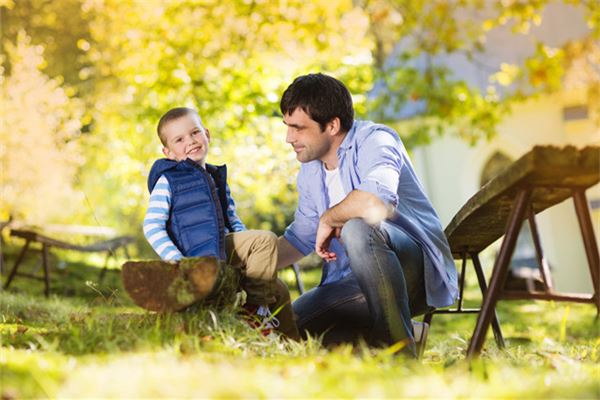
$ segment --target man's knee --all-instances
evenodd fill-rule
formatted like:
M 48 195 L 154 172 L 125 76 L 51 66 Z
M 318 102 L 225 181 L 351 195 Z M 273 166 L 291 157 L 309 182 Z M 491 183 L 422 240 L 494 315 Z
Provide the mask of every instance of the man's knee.
M 368 240 L 373 228 L 368 224 L 361 218 L 354 218 L 347 221 L 344 225 L 341 231 L 341 237 L 342 241 L 346 247 L 351 246 L 360 246 L 368 243 Z

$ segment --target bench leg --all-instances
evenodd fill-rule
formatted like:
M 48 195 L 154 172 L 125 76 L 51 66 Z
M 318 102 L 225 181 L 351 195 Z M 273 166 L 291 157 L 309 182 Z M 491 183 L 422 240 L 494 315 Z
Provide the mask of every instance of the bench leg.
M 46 297 L 49 297 L 50 290 L 49 271 L 49 257 L 48 246 L 44 244 L 42 247 L 42 257 L 44 272 L 44 278 L 45 288 L 44 292 Z
M 17 272 L 18 268 L 29 248 L 30 242 L 30 240 L 27 240 L 22 249 L 9 275 L 5 284 L 4 289 L 7 289 L 12 281 Z
M 591 219 L 584 190 L 574 191 L 573 198 L 576 211 L 581 231 L 593 285 L 594 289 L 595 303 L 598 315 L 600 315 L 600 257 Z
M 493 268 L 489 287 L 487 292 L 483 299 L 482 307 L 477 319 L 476 326 L 467 351 L 467 358 L 471 359 L 480 353 L 484 343 L 486 334 L 494 312 L 497 301 L 508 273 L 509 264 L 514 250 L 519 231 L 528 209 L 532 191 L 530 188 L 525 188 L 518 193 L 510 215 L 507 229 L 501 247 L 500 251 Z
M 300 294 L 301 296 L 305 291 L 305 289 L 302 280 L 299 266 L 297 263 L 293 263 L 292 266 L 295 276 L 297 287 Z
M 530 227 L 531 234 L 535 249 L 538 265 L 544 285 L 546 293 L 553 289 L 553 284 L 552 280 L 549 266 L 547 260 L 544 256 L 542 248 L 534 211 L 532 207 L 530 209 L 528 219 Z
M 127 245 L 123 246 L 123 248 L 124 254 L 127 260 L 129 260 L 131 258 L 129 253 Z
M 4 269 L 4 262 L 3 249 L 4 245 L 1 231 L 0 229 L 0 277 L 3 273 Z
M 480 289 L 482 294 L 482 298 L 484 298 L 487 291 L 487 287 L 482 267 L 477 253 L 470 253 L 471 257 L 477 277 Z M 499 348 L 505 348 L 505 344 L 501 330 L 496 310 L 494 308 L 492 317 L 491 322 L 492 328 L 496 343 Z
M 466 254 L 463 253 L 462 257 L 461 270 L 459 282 L 459 292 L 458 299 L 457 312 L 462 312 L 462 308 L 464 295 L 465 277 L 466 273 L 466 263 L 467 261 Z
M 112 255 L 111 251 L 110 251 L 106 254 L 104 266 L 100 272 L 99 277 L 99 281 L 101 284 L 103 280 L 108 269 L 108 265 L 110 258 Z

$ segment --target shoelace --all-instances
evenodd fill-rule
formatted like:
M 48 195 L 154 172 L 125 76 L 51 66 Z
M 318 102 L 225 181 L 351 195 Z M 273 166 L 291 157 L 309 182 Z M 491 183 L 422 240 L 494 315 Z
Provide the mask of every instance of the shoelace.
M 260 305 L 256 312 L 256 316 L 257 315 L 264 318 L 262 322 L 265 328 L 272 329 L 270 328 L 275 328 L 279 327 L 280 323 L 278 319 L 273 315 L 268 307 L 262 305 Z

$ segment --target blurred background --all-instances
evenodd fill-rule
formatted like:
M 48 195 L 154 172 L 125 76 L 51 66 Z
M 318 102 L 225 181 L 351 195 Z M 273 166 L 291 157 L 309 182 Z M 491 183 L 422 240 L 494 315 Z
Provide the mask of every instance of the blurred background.
M 141 223 L 148 201 L 146 181 L 150 165 L 162 155 L 155 129 L 159 116 L 174 106 L 196 107 L 212 134 L 208 162 L 229 165 L 231 188 L 241 216 L 248 227 L 272 230 L 280 235 L 293 216 L 296 202 L 295 178 L 299 165 L 285 140 L 285 130 L 278 107 L 280 96 L 296 75 L 324 71 L 346 83 L 353 95 L 357 116 L 389 124 L 396 129 L 410 151 L 424 185 L 445 226 L 460 207 L 487 180 L 536 144 L 600 145 L 600 4 L 596 1 L 496 0 L 370 0 L 282 1 L 257 0 L 0 0 L 0 219 L 35 225 L 69 224 L 110 227 L 138 238 L 137 257 L 155 257 L 142 236 Z M 585 259 L 571 204 L 540 216 L 540 231 L 552 266 Z M 584 269 L 579 276 L 566 267 L 556 278 L 569 290 L 586 290 L 591 287 Z M 597 227 L 600 223 L 600 192 L 597 186 L 587 194 Z

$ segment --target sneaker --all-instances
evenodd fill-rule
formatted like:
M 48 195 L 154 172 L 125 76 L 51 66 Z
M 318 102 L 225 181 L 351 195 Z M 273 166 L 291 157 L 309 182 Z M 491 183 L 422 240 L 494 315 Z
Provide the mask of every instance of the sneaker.
M 221 262 L 215 257 L 185 258 L 177 262 L 170 262 L 157 260 L 149 261 L 134 261 L 126 262 L 122 268 L 122 276 L 124 287 L 135 304 L 150 311 L 167 312 L 179 311 L 208 296 L 212 291 L 218 279 L 221 268 Z
M 419 359 L 422 358 L 426 344 L 429 328 L 429 324 L 422 322 L 412 320 L 413 331 L 413 335 L 415 340 L 415 342 L 417 349 L 417 356 Z
M 278 319 L 273 315 L 268 307 L 261 305 L 259 306 L 246 303 L 242 308 L 242 312 L 240 313 L 244 319 L 252 328 L 260 330 L 263 336 L 268 336 L 271 332 L 279 327 L 280 323 Z

